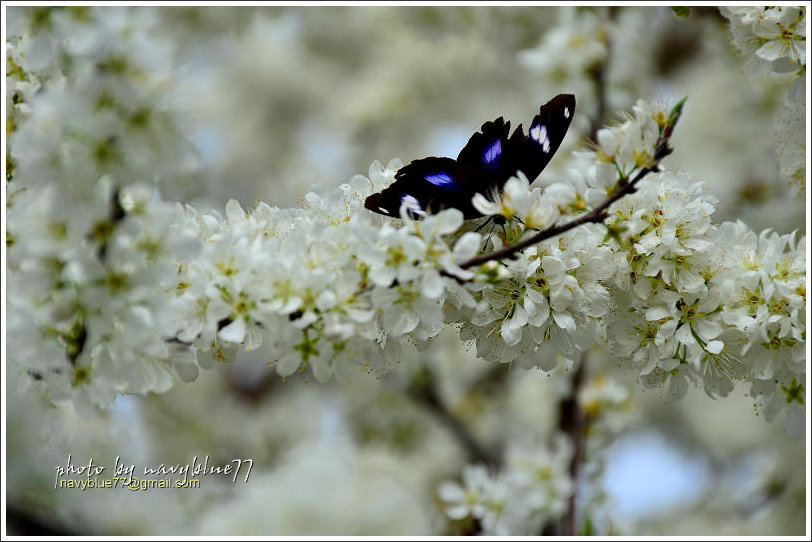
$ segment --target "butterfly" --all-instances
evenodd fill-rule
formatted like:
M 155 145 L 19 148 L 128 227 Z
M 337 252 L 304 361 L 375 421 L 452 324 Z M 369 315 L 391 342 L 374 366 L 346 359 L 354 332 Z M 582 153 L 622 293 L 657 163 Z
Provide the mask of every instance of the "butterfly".
M 507 180 L 521 170 L 532 183 L 546 166 L 559 147 L 567 132 L 575 110 L 575 97 L 571 94 L 560 94 L 541 106 L 526 135 L 520 123 L 510 137 L 510 124 L 501 117 L 483 124 L 480 131 L 473 135 L 455 160 L 447 157 L 429 157 L 416 160 L 398 170 L 393 183 L 382 191 L 368 196 L 364 204 L 367 209 L 383 215 L 398 217 L 402 204 L 415 219 L 448 208 L 455 208 L 463 212 L 465 220 L 484 216 L 473 207 L 472 199 L 476 193 L 488 195 L 494 192 L 501 193 Z

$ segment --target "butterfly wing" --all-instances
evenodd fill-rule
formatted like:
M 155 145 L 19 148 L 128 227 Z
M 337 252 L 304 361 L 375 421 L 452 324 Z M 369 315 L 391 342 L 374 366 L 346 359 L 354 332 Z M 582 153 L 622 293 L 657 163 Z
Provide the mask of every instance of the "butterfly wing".
M 546 166 L 558 149 L 568 130 L 575 111 L 575 96 L 571 94 L 560 94 L 540 107 L 539 114 L 534 117 L 526 137 L 519 126 L 509 140 L 509 146 L 518 155 L 516 161 L 517 170 L 521 170 L 532 183 Z
M 471 205 L 473 194 L 468 187 L 468 175 L 463 167 L 451 158 L 430 157 L 414 161 L 398 170 L 393 183 L 382 191 L 367 197 L 364 204 L 366 208 L 380 214 L 398 217 L 400 207 L 405 204 L 414 216 L 418 217 L 438 212 L 446 208 L 456 208 L 462 211 L 467 219 L 480 216 Z

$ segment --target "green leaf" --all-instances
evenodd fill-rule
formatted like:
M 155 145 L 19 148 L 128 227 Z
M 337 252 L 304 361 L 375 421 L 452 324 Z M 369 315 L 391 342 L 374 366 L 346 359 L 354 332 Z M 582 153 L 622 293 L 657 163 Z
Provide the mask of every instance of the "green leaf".
M 594 536 L 594 527 L 592 522 L 591 517 L 587 516 L 584 521 L 582 536 Z
M 675 16 L 683 18 L 690 16 L 690 7 L 686 6 L 676 6 L 671 8 Z
M 687 99 L 687 95 L 675 105 L 672 109 L 670 113 L 668 122 L 669 126 L 673 127 L 676 123 L 680 116 L 682 112 L 683 107 Z

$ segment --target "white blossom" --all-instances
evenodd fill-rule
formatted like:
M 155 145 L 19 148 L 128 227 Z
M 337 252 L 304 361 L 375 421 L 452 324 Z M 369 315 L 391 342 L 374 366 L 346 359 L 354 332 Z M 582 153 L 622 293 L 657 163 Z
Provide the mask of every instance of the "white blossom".
M 806 58 L 806 6 L 781 6 L 759 7 L 750 7 L 721 7 L 721 12 L 729 20 L 733 46 L 742 54 L 748 56 L 746 67 L 750 72 L 752 78 L 764 72 L 776 79 L 792 82 L 788 95 L 790 100 L 797 103 L 804 102 L 806 95 L 805 86 Z
M 506 464 L 502 473 L 489 472 L 483 465 L 467 465 L 462 473 L 462 484 L 444 481 L 438 488 L 438 495 L 445 505 L 446 514 L 453 519 L 461 519 L 468 516 L 481 520 L 484 534 L 498 535 L 513 534 L 529 535 L 539 532 L 546 522 L 558 519 L 566 512 L 568 500 L 573 490 L 573 483 L 569 476 L 569 465 L 573 450 L 564 436 L 556 439 L 554 446 L 550 447 L 527 443 L 509 448 Z

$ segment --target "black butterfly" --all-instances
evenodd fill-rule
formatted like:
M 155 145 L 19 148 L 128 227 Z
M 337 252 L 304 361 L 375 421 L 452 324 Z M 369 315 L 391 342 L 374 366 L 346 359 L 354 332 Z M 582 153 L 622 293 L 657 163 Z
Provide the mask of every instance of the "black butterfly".
M 525 135 L 520 124 L 509 138 L 510 124 L 501 117 L 483 124 L 480 132 L 474 134 L 455 160 L 450 158 L 432 157 L 416 160 L 397 171 L 394 183 L 380 192 L 366 198 L 365 207 L 377 213 L 397 217 L 401 206 L 405 204 L 414 217 L 420 217 L 448 208 L 455 208 L 462 211 L 466 220 L 483 216 L 472 206 L 472 198 L 477 192 L 486 196 L 495 191 L 501 192 L 507 180 L 521 170 L 532 183 L 546 166 L 559 147 L 568 129 L 575 110 L 575 97 L 571 94 L 560 94 L 542 106 L 530 126 L 529 135 Z

